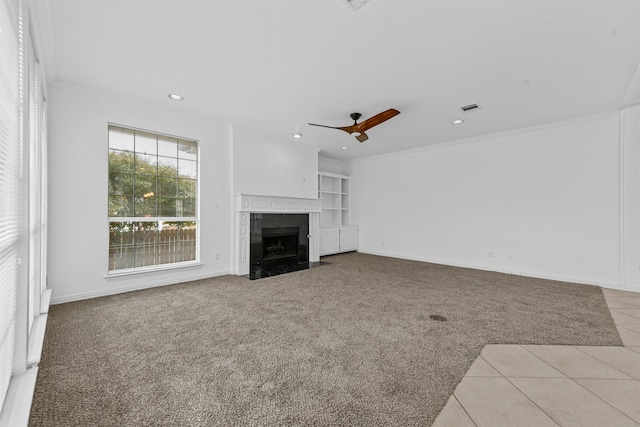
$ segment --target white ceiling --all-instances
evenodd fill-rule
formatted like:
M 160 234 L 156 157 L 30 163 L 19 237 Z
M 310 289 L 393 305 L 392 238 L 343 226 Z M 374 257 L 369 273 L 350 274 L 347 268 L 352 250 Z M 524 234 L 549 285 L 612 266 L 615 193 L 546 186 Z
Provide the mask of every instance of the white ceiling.
M 353 159 L 619 109 L 623 106 L 640 60 L 640 0 L 564 1 L 487 1 L 371 0 L 355 13 L 341 0 L 199 0 L 147 1 L 83 0 L 79 1 L 49 0 L 54 66 L 47 69 L 49 82 L 62 81 L 138 100 L 152 105 L 262 132 L 265 136 L 320 146 L 322 156 L 340 159 Z M 362 112 L 363 120 L 389 108 L 399 109 L 402 114 L 368 131 L 369 140 L 362 144 L 343 131 L 308 126 L 308 122 L 339 126 L 350 125 L 349 113 Z M 480 109 L 465 114 L 458 107 L 478 102 Z M 186 99 L 180 103 L 169 100 L 168 93 L 179 93 Z M 296 129 L 304 135 L 300 141 L 291 137 Z M 463 125 L 451 125 L 452 119 L 465 119 Z

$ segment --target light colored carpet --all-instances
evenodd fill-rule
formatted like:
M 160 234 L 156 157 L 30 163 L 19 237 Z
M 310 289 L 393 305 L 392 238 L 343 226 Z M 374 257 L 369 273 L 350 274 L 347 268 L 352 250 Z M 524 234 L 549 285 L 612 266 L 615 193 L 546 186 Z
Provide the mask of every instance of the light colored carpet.
M 430 425 L 485 343 L 604 345 L 622 345 L 600 289 L 596 287 L 351 253 L 324 258 L 329 264 L 316 268 L 253 281 L 234 275 L 52 306 L 30 421 L 31 426 L 147 426 L 176 425 L 265 426 L 311 425 L 322 426 L 393 426 Z M 433 315 L 445 316 L 446 321 L 432 320 Z

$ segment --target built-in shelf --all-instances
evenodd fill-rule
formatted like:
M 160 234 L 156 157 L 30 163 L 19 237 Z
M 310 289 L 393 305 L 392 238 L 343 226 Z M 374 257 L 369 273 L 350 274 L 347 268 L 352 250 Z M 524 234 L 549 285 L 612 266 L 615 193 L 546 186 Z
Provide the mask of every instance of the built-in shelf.
M 318 179 L 318 198 L 321 199 L 321 218 L 320 223 L 321 227 L 320 238 L 320 255 L 327 255 L 337 253 L 357 250 L 358 244 L 358 227 L 351 224 L 350 219 L 349 202 L 350 176 L 326 172 L 319 172 Z
M 349 177 L 344 175 L 336 174 L 325 172 L 320 172 L 318 176 L 318 196 L 322 201 L 322 216 L 321 225 L 324 227 L 339 227 L 345 225 L 349 225 L 348 196 L 349 184 Z

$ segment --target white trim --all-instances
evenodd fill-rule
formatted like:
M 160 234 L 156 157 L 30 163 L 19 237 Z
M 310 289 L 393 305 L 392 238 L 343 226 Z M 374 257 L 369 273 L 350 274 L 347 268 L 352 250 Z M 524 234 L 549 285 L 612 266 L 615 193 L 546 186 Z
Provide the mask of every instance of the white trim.
M 40 314 L 47 314 L 49 309 L 51 298 L 52 291 L 51 289 L 47 289 L 42 293 L 41 298 Z
M 263 195 L 235 194 L 235 212 L 268 213 L 321 213 L 321 200 L 317 198 L 308 198 L 286 197 Z
M 35 318 L 29 338 L 27 361 L 27 366 L 32 367 L 37 365 L 40 363 L 46 328 L 48 318 L 48 314 L 42 314 Z
M 352 164 L 364 161 L 389 158 L 390 157 L 401 156 L 413 153 L 437 149 L 445 148 L 457 145 L 480 142 L 491 139 L 498 138 L 525 133 L 552 128 L 565 125 L 584 122 L 592 120 L 602 119 L 615 117 L 620 110 L 612 111 L 574 118 L 560 121 L 552 122 L 511 130 L 467 138 L 442 142 L 415 148 L 397 151 L 389 153 L 358 158 L 344 161 L 346 163 Z
M 118 270 L 114 270 L 107 273 L 104 277 L 107 279 L 117 277 L 134 275 L 146 273 L 151 273 L 161 271 L 172 270 L 191 267 L 197 267 L 205 265 L 199 261 L 184 261 L 186 262 L 161 264 L 153 266 L 138 267 L 134 268 Z
M 296 213 L 309 215 L 309 262 L 319 262 L 319 225 L 319 216 L 321 212 L 321 199 L 315 198 L 305 198 L 242 194 L 236 194 L 234 206 L 234 225 L 233 262 L 232 271 L 237 275 L 246 275 L 250 273 L 250 213 L 282 213 L 287 214 Z
M 22 374 L 13 376 L 11 380 L 7 395 L 0 416 L 0 427 L 16 427 L 27 426 L 30 414 L 31 406 L 37 378 L 38 367 L 31 367 Z
M 346 179 L 351 178 L 349 177 L 351 176 L 338 173 L 323 171 L 318 170 L 318 175 L 320 175 L 332 177 L 337 178 Z
M 183 137 L 167 133 L 160 132 L 152 130 L 140 128 L 132 126 L 120 124 L 113 122 L 108 122 L 108 127 L 112 126 L 134 131 L 138 132 L 142 132 L 170 138 L 174 138 L 186 141 L 190 141 L 198 143 L 198 148 L 200 140 L 188 137 Z
M 197 222 L 197 217 L 174 217 L 158 216 L 153 217 L 108 217 L 109 222 L 161 222 Z
M 626 202 L 625 198 L 626 190 L 626 181 L 625 174 L 626 170 L 625 163 L 625 129 L 624 131 L 625 121 L 624 115 L 620 111 L 618 123 L 619 124 L 618 147 L 618 208 L 619 212 L 618 237 L 618 282 L 623 285 L 626 285 L 626 281 L 625 262 L 626 258 L 625 249 L 625 214 Z
M 600 282 L 581 279 L 571 277 L 551 275 L 512 270 L 491 268 L 484 266 L 453 262 L 445 262 L 441 260 L 434 260 L 425 258 L 378 252 L 374 251 L 368 251 L 358 250 L 359 253 L 402 259 L 406 260 L 423 262 L 442 265 L 494 272 L 519 276 L 558 281 L 578 284 L 598 286 L 606 288 L 626 290 L 627 288 L 621 287 L 617 284 Z
M 204 274 L 163 280 L 132 285 L 92 292 L 82 293 L 73 295 L 69 295 L 62 297 L 52 298 L 51 303 L 53 305 L 82 300 L 119 294 L 134 291 L 188 282 L 222 276 L 231 274 L 229 271 L 220 271 L 222 272 Z
M 230 124 L 226 126 L 225 141 L 227 152 L 227 159 L 229 167 L 229 177 L 232 178 L 228 180 L 228 198 L 230 213 L 232 217 L 232 221 L 235 221 L 235 212 L 233 212 L 235 200 L 234 184 L 235 180 L 234 141 L 234 127 Z M 229 247 L 231 251 L 231 254 L 229 262 L 229 270 L 232 271 L 237 262 L 238 250 L 235 235 L 236 233 L 234 223 L 228 230 Z

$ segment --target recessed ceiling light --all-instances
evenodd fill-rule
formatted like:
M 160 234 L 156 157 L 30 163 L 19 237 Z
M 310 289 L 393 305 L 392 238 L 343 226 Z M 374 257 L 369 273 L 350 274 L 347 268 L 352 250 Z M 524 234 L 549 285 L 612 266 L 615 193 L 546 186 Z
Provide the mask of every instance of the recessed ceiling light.
M 342 150 L 346 150 L 350 148 L 347 146 L 342 146 L 341 148 Z
M 293 137 L 297 139 L 300 139 L 302 136 L 303 135 L 299 132 L 295 132 L 294 134 L 293 132 Z
M 169 98 L 176 101 L 182 101 L 184 99 L 181 95 L 175 94 L 168 94 Z
M 457 119 L 457 120 L 452 121 L 452 124 L 460 124 L 464 122 L 465 121 L 461 119 Z

